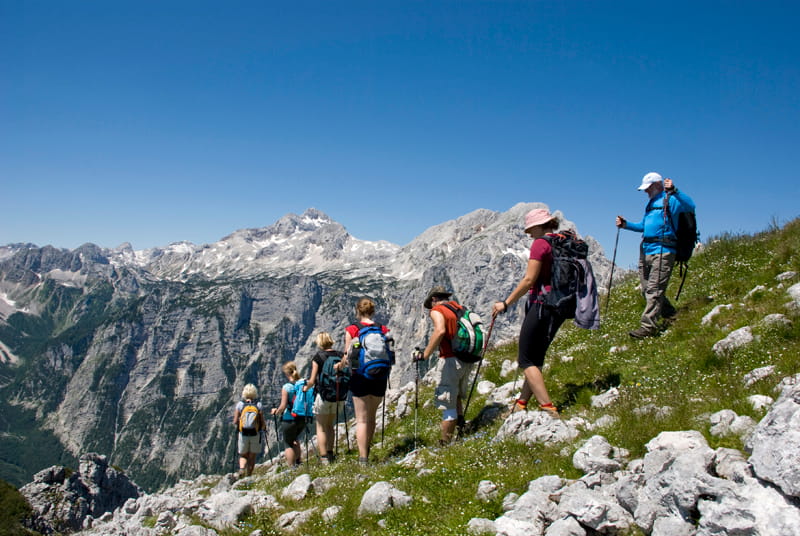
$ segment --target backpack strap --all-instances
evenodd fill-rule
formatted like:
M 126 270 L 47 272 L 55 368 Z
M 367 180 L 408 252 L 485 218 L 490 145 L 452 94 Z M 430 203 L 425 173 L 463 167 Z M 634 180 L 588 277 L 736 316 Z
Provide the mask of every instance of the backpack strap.
M 441 305 L 445 307 L 452 312 L 457 316 L 461 308 L 457 308 L 453 306 L 450 302 L 445 302 L 440 304 Z

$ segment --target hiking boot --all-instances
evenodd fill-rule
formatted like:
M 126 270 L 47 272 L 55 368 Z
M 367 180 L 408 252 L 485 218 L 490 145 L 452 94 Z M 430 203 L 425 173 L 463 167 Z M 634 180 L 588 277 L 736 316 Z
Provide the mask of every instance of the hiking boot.
M 527 402 L 518 398 L 512 405 L 511 407 L 507 409 L 501 414 L 501 418 L 504 419 L 508 418 L 510 415 L 519 411 L 527 411 Z
M 358 463 L 363 466 L 365 466 L 369 465 L 369 461 L 368 457 L 359 457 L 358 459 Z
M 657 332 L 647 329 L 643 327 L 640 327 L 635 330 L 629 332 L 629 336 L 636 339 L 643 339 L 649 337 L 657 336 Z
M 560 419 L 560 415 L 557 408 L 551 403 L 543 405 L 539 405 L 539 410 L 543 412 L 549 416 L 556 419 Z

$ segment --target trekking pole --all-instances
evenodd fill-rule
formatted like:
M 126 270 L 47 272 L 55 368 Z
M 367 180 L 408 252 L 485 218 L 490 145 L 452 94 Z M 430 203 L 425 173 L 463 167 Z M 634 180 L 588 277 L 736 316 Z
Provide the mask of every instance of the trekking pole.
M 309 462 L 310 452 L 308 447 L 309 441 L 309 423 L 311 419 L 307 417 L 303 417 L 304 421 L 305 442 L 306 458 L 306 465 L 308 468 Z
M 605 307 L 604 316 L 607 315 L 609 305 L 611 296 L 611 290 L 613 283 L 613 277 L 618 244 L 619 237 L 620 231 L 620 227 L 617 228 L 615 243 L 612 258 L 612 263 L 608 286 L 607 297 Z
M 478 362 L 478 366 L 470 390 L 464 410 L 464 418 L 466 418 L 467 411 L 470 403 L 471 399 L 480 371 L 483 359 L 490 340 L 495 322 L 495 317 L 493 317 L 491 322 L 487 336 Z M 457 435 L 458 433 L 458 427 L 457 429 Z
M 676 303 L 678 302 L 681 292 L 685 282 L 688 271 L 688 263 L 684 262 L 679 264 L 679 272 L 681 277 L 681 281 L 675 298 Z
M 338 454 L 338 435 L 339 413 L 339 377 L 337 373 L 335 382 L 336 388 L 336 412 L 334 432 L 334 446 L 333 453 L 334 459 Z
M 278 427 L 277 416 L 274 414 L 272 415 L 276 433 L 276 442 L 277 450 L 278 454 L 280 452 L 279 431 Z
M 386 403 L 387 401 L 385 393 L 384 395 L 382 405 L 382 411 L 381 434 L 381 445 L 384 441 L 385 429 L 385 417 Z M 387 390 L 390 389 L 390 373 L 387 379 Z
M 420 372 L 419 367 L 420 361 L 415 359 L 415 398 L 414 421 L 414 450 L 418 449 L 417 448 L 418 430 L 417 424 L 418 420 L 418 400 L 419 386 Z M 416 351 L 421 351 L 418 347 Z

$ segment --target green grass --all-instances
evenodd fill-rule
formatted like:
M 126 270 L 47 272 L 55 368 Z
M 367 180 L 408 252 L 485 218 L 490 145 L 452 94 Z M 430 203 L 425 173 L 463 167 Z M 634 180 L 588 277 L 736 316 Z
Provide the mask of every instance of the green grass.
M 780 229 L 774 228 L 754 236 L 727 235 L 710 239 L 704 252 L 694 257 L 678 306 L 679 318 L 661 337 L 641 341 L 633 340 L 626 333 L 636 327 L 644 302 L 639 293 L 635 275 L 614 286 L 608 312 L 599 331 L 586 331 L 565 324 L 548 352 L 545 378 L 550 394 L 566 419 L 577 415 L 592 421 L 606 414 L 617 420 L 599 432 L 615 445 L 630 450 L 633 458 L 646 454 L 645 444 L 664 430 L 701 430 L 712 447 L 743 448 L 739 438 L 710 436 L 707 415 L 725 408 L 758 420 L 764 415 L 752 409 L 746 399 L 753 394 L 776 396 L 773 389 L 780 378 L 800 372 L 800 317 L 784 308 L 789 299 L 784 289 L 800 280 L 796 277 L 780 288 L 775 276 L 786 271 L 800 272 L 800 219 Z M 501 422 L 496 421 L 449 447 L 437 447 L 439 413 L 422 404 L 433 396 L 431 387 L 423 387 L 421 393 L 417 441 L 426 472 L 402 467 L 395 463 L 414 447 L 414 414 L 387 425 L 386 440 L 373 448 L 374 465 L 364 469 L 356 464 L 356 454 L 343 455 L 331 468 L 312 463 L 306 468 L 313 476 L 335 476 L 337 485 L 319 497 L 313 494 L 297 503 L 280 499 L 280 492 L 297 474 L 291 473 L 269 483 L 255 484 L 260 490 L 275 495 L 286 508 L 279 513 L 261 512 L 244 521 L 248 530 L 259 528 L 266 534 L 278 534 L 273 524 L 281 512 L 318 508 L 302 533 L 339 535 L 384 534 L 402 535 L 429 534 L 432 526 L 441 534 L 464 534 L 468 520 L 474 517 L 495 518 L 502 514 L 502 498 L 509 493 L 523 494 L 532 479 L 551 474 L 573 479 L 581 476 L 571 463 L 571 455 L 592 433 L 585 433 L 569 444 L 529 447 L 513 441 L 492 442 Z M 356 516 L 362 495 L 372 484 L 385 479 L 414 498 L 411 506 L 379 516 Z M 500 377 L 500 366 L 505 359 L 516 359 L 516 343 L 489 350 L 480 376 L 499 385 L 513 379 Z M 719 357 L 710 348 L 734 329 L 751 325 L 755 338 L 752 344 Z M 619 401 L 608 409 L 590 407 L 591 397 L 615 385 L 622 392 Z M 499 486 L 498 498 L 485 504 L 474 499 L 479 480 L 491 480 Z M 745 388 L 742 378 L 749 370 L 774 364 L 776 375 Z M 793 321 L 792 327 L 764 327 L 758 323 L 770 313 L 786 313 Z M 704 327 L 702 317 L 718 304 L 734 305 Z M 321 512 L 332 504 L 344 508 L 333 524 L 322 521 Z M 474 418 L 485 404 L 485 398 L 474 394 L 467 419 Z M 667 295 L 673 299 L 679 283 L 676 272 Z M 647 407 L 667 409 L 662 413 L 638 413 Z M 745 298 L 758 284 L 767 287 Z

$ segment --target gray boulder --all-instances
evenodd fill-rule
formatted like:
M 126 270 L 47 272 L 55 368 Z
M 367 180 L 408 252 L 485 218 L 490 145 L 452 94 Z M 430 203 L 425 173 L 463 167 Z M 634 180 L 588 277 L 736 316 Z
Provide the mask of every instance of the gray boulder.
M 294 534 L 298 533 L 301 526 L 306 523 L 317 510 L 317 508 L 313 508 L 303 511 L 294 511 L 288 512 L 279 516 L 275 523 L 276 527 L 282 531 L 290 534 Z
M 800 536 L 800 510 L 788 501 L 778 490 L 755 479 L 747 477 L 741 485 L 736 487 L 735 492 L 720 496 L 713 500 L 703 498 L 697 503 L 700 516 L 696 536 L 711 536 L 737 534 Z
M 787 289 L 787 292 L 792 299 L 792 303 L 794 307 L 800 306 L 800 283 L 796 283 Z
M 720 448 L 715 451 L 713 464 L 715 473 L 720 477 L 738 483 L 743 483 L 746 479 L 754 476 L 750 465 L 740 451 L 727 448 Z
M 562 492 L 558 508 L 559 514 L 572 516 L 582 525 L 600 533 L 609 534 L 624 533 L 630 530 L 634 524 L 633 516 L 620 505 L 614 497 L 605 493 L 603 488 L 588 489 L 581 483 L 575 483 Z
M 750 416 L 740 416 L 731 410 L 722 410 L 711 415 L 709 419 L 711 424 L 710 433 L 717 437 L 723 437 L 732 435 L 743 437 L 752 432 L 756 425 L 755 421 Z
M 764 317 L 759 324 L 765 327 L 781 327 L 790 328 L 792 325 L 792 321 L 786 315 L 778 313 L 773 313 L 775 314 L 770 314 Z
M 693 524 L 678 516 L 669 516 L 656 519 L 653 525 L 651 536 L 695 536 L 696 529 Z
M 786 495 L 800 497 L 800 385 L 787 384 L 781 395 L 758 425 L 746 444 L 751 454 L 749 460 L 757 477 L 772 483 L 779 487 Z
M 595 395 L 591 396 L 591 407 L 596 408 L 605 408 L 610 406 L 614 404 L 619 399 L 620 395 L 619 389 L 617 387 L 613 387 L 605 392 L 599 395 Z
M 724 310 L 732 310 L 733 306 L 730 304 L 721 304 L 716 306 L 701 319 L 701 324 L 706 325 L 710 324 L 712 320 Z
M 719 497 L 733 492 L 733 485 L 729 482 L 711 475 L 709 471 L 714 458 L 714 451 L 710 448 L 701 434 L 695 431 L 684 432 L 663 432 L 646 445 L 648 452 L 645 456 L 643 469 L 644 485 L 639 491 L 634 516 L 637 524 L 647 532 L 652 531 L 655 521 L 663 517 L 678 517 L 688 522 L 696 515 L 698 502 L 701 497 Z
M 312 481 L 310 475 L 306 474 L 302 474 L 297 477 L 282 491 L 281 496 L 283 498 L 297 501 L 305 498 L 311 489 L 312 485 Z
M 753 370 L 748 373 L 744 377 L 744 385 L 748 387 L 759 381 L 768 377 L 775 373 L 775 365 L 769 365 L 769 366 L 761 367 Z
M 497 533 L 496 525 L 492 520 L 484 518 L 471 518 L 467 525 L 467 532 L 472 535 L 493 534 Z
M 229 491 L 212 495 L 200 505 L 196 512 L 199 517 L 217 529 L 223 529 L 228 528 L 234 525 L 245 516 L 253 512 L 252 497 L 250 493 L 242 491 Z
M 746 326 L 733 331 L 724 338 L 713 345 L 712 349 L 717 355 L 722 356 L 738 348 L 749 344 L 754 340 L 751 327 L 750 326 Z
M 553 418 L 543 412 L 535 410 L 531 411 L 518 411 L 509 416 L 497 432 L 496 440 L 501 440 L 507 438 L 513 438 L 528 445 L 561 443 L 575 439 L 579 434 L 575 425 L 569 421 Z
M 574 517 L 568 516 L 553 522 L 546 530 L 544 534 L 546 536 L 586 536 L 587 532 L 579 522 Z
M 764 395 L 752 395 L 747 398 L 749 403 L 750 403 L 754 410 L 761 410 L 769 408 L 774 402 L 774 398 Z
M 558 506 L 551 497 L 563 486 L 563 480 L 555 476 L 544 476 L 529 483 L 528 490 L 518 498 L 507 512 L 495 521 L 498 533 L 513 535 L 520 534 L 541 534 L 548 523 L 558 518 Z
M 358 509 L 358 515 L 373 514 L 381 514 L 393 508 L 404 507 L 408 505 L 412 502 L 412 498 L 405 493 L 399 490 L 387 482 L 378 482 L 367 490 L 363 496 Z
M 613 447 L 603 436 L 595 435 L 588 440 L 577 450 L 573 456 L 573 466 L 585 473 L 604 472 L 609 473 L 617 471 L 622 468 L 622 463 L 620 459 L 615 459 L 615 453 L 617 456 L 621 453 Z
M 488 502 L 496 498 L 499 494 L 498 490 L 498 486 L 494 483 L 488 480 L 483 480 L 479 482 L 478 487 L 476 494 L 476 499 L 482 502 Z

